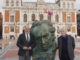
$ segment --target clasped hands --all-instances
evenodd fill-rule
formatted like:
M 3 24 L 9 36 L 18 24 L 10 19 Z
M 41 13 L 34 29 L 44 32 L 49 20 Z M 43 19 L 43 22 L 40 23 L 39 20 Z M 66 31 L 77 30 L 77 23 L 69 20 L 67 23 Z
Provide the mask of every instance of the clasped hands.
M 26 50 L 32 50 L 32 47 L 28 47 L 24 46 L 23 49 Z

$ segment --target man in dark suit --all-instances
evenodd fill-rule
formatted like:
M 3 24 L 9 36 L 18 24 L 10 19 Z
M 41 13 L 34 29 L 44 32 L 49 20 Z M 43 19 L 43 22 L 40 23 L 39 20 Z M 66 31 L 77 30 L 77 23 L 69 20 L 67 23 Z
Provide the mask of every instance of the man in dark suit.
M 33 52 L 33 48 L 35 47 L 35 42 L 33 37 L 31 33 L 30 32 L 30 28 L 27 26 L 26 25 L 24 32 L 25 33 L 22 33 L 19 37 L 17 43 L 18 48 L 19 46 L 19 53 L 18 51 L 19 59 L 20 60 L 30 60 Z
M 61 29 L 61 35 L 58 39 L 58 44 L 59 52 L 59 56 L 60 60 L 74 60 L 74 51 L 75 45 L 74 38 L 70 35 L 66 34 L 67 29 L 64 27 Z

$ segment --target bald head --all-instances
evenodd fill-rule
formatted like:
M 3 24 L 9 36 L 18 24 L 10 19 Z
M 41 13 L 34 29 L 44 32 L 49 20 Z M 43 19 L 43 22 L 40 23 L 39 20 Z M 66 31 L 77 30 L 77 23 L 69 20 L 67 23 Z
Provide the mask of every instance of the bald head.
M 30 30 L 29 26 L 25 26 L 25 33 L 29 33 L 30 31 Z

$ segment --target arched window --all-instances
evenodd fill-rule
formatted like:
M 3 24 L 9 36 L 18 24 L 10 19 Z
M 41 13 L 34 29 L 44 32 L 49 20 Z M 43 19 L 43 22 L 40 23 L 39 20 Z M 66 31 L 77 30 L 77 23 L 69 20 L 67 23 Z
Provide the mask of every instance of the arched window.
M 19 6 L 19 1 L 17 1 L 16 4 L 16 6 Z
M 24 22 L 27 22 L 27 14 L 24 14 Z
M 55 17 L 55 21 L 58 22 L 59 22 L 59 16 L 57 14 Z
M 35 19 L 35 14 L 32 14 L 32 21 L 36 20 Z
M 48 14 L 48 20 L 52 21 L 51 20 L 51 15 Z
M 14 0 L 11 1 L 11 6 L 14 6 Z
M 43 14 L 40 14 L 40 20 L 43 20 Z
M 9 0 L 6 0 L 6 6 L 9 6 Z

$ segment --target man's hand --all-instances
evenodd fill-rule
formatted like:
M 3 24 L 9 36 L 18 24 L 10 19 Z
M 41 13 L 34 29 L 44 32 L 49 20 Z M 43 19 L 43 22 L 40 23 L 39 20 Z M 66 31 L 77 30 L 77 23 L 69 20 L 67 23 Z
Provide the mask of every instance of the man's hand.
M 24 50 L 28 50 L 28 47 L 23 47 Z
M 29 47 L 28 50 L 32 50 L 32 47 Z

